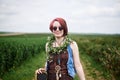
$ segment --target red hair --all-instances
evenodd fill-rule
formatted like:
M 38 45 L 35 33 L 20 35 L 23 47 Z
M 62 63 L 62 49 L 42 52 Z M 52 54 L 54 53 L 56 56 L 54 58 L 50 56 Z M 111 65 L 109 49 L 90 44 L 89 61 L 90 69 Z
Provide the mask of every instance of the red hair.
M 66 36 L 68 34 L 68 30 L 66 22 L 63 18 L 57 18 L 53 19 L 53 20 L 50 24 L 49 30 L 50 29 L 52 32 L 53 30 L 53 23 L 56 21 L 58 21 L 63 28 L 64 32 L 63 36 Z

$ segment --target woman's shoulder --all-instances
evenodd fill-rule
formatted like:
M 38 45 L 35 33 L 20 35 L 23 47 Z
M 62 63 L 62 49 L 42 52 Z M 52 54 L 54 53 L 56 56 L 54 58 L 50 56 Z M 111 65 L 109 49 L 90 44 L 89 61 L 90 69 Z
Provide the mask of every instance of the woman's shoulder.
M 70 45 L 77 45 L 77 42 L 74 40 L 73 39 L 70 43 Z
M 73 48 L 77 47 L 77 42 L 73 40 L 72 40 L 70 44 L 71 48 Z

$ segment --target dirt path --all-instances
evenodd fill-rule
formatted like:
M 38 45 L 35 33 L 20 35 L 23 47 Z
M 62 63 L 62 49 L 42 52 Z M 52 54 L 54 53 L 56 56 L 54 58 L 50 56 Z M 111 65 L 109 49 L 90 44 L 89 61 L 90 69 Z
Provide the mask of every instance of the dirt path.
M 15 33 L 8 33 L 0 34 L 0 36 L 11 36 L 18 35 L 22 35 L 26 33 L 21 33 L 17 32 Z
M 100 70 L 97 70 L 97 68 L 95 68 L 93 65 L 96 65 L 92 63 L 93 62 L 92 59 L 91 60 L 89 56 L 86 56 L 86 55 L 81 55 L 81 61 L 84 69 L 85 75 L 86 76 L 86 80 L 116 80 L 114 79 L 115 78 L 108 74 L 108 75 L 107 74 L 106 75 L 104 74 L 104 71 L 103 70 L 100 71 Z M 98 66 L 99 67 L 99 66 Z M 104 75 L 105 75 L 105 76 Z

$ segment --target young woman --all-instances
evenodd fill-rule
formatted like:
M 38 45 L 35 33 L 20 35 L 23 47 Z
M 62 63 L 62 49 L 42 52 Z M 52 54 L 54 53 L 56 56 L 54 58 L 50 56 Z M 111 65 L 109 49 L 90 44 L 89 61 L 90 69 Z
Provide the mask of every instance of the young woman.
M 68 30 L 66 22 L 63 18 L 55 18 L 50 24 L 50 29 L 53 34 L 53 36 L 49 38 L 47 43 L 46 44 L 46 52 L 48 56 L 48 59 L 46 63 L 45 68 L 38 68 L 40 69 L 36 70 L 36 74 L 40 74 L 44 72 L 45 70 L 47 73 L 47 80 L 73 80 L 74 77 L 77 72 L 78 75 L 80 80 L 85 80 L 85 76 L 84 73 L 80 60 L 79 56 L 79 52 L 78 47 L 76 42 L 72 40 L 67 36 L 68 34 Z

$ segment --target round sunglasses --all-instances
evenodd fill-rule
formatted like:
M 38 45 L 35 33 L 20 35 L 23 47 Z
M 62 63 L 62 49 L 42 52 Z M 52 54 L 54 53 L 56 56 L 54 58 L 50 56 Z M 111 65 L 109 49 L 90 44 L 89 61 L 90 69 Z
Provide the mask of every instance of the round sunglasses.
M 61 30 L 62 32 L 63 28 L 62 26 L 59 27 L 54 26 L 53 29 L 55 32 L 57 29 L 58 28 L 60 32 Z

